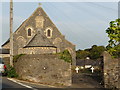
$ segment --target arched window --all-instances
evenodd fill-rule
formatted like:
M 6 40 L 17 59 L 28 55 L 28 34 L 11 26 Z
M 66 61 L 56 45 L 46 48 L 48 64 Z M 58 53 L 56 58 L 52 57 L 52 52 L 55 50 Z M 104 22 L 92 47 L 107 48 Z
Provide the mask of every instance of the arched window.
M 51 37 L 51 30 L 49 28 L 47 31 L 47 36 L 50 37 Z
M 29 27 L 28 32 L 28 36 L 31 36 L 31 29 Z
M 49 27 L 45 29 L 47 30 L 45 31 L 47 39 L 48 38 L 52 38 L 52 35 L 53 29 Z

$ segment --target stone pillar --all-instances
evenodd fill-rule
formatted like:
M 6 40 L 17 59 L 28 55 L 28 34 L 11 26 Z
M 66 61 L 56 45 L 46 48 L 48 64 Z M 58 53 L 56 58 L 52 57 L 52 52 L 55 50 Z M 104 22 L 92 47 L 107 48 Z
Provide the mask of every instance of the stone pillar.
M 76 66 L 76 53 L 75 51 L 72 55 L 72 65 L 75 66 Z
M 103 58 L 104 62 L 103 60 L 104 64 L 103 68 L 104 70 L 103 69 L 104 75 L 104 86 L 105 88 L 109 88 L 109 84 L 110 80 L 109 75 L 109 67 L 110 69 L 109 64 L 110 60 L 111 62 L 111 56 L 110 55 L 106 50 L 103 54 L 104 57 Z
M 103 70 L 104 68 L 103 72 L 104 70 L 104 86 L 105 88 L 109 88 L 113 89 L 116 88 L 120 88 L 120 81 L 119 83 L 120 79 L 120 72 L 119 74 L 120 70 L 120 59 L 118 58 L 112 58 L 110 54 L 109 53 L 105 51 L 103 54 L 104 56 L 104 65 Z
M 118 87 L 120 90 L 120 57 L 118 60 L 118 73 L 119 71 L 118 76 L 119 74 L 118 79 Z

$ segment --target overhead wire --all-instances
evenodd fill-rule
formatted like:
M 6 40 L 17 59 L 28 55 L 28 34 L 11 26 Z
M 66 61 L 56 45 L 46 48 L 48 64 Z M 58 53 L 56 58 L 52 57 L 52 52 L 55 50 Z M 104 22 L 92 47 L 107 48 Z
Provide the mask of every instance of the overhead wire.
M 51 3 L 50 4 L 46 3 L 45 8 L 49 11 L 52 9 L 52 12 L 59 14 L 59 16 L 55 14 L 53 15 L 55 19 L 55 17 L 56 17 L 58 21 L 62 22 L 63 18 L 66 19 L 64 18 L 68 18 L 71 19 L 67 16 L 66 16 L 67 15 L 62 13 L 64 12 L 61 12 L 57 7 L 53 7 L 55 6 Z M 63 30 L 68 32 L 68 30 L 74 35 L 75 35 L 79 32 L 72 31 L 69 25 L 65 23 L 63 23 L 61 24 L 63 29 L 65 29 Z M 61 17 L 60 18 L 61 14 L 65 16 L 63 16 L 62 15 L 62 19 Z M 52 14 L 54 13 L 48 12 L 51 14 Z M 77 37 L 79 38 L 78 35 Z M 83 42 L 85 43 L 84 40 Z M 56 10 L 56 8 L 57 8 L 57 9 Z
M 87 3 L 98 7 L 104 8 L 102 9 L 108 9 L 106 10 L 110 9 L 109 10 L 114 12 L 119 11 L 113 8 L 104 6 L 94 2 L 89 2 Z M 113 1 L 112 3 L 114 3 Z M 117 3 L 117 2 L 116 1 L 116 3 Z
M 58 20 L 60 21 L 64 20 L 59 17 L 60 16 L 61 16 L 62 13 L 62 18 L 69 20 L 67 21 L 72 21 L 71 17 L 67 14 L 64 12 L 59 8 L 55 6 L 53 6 L 55 5 L 51 3 L 50 5 L 48 4 L 46 4 L 47 7 L 45 8 L 49 9 L 50 12 L 50 9 L 54 10 L 54 13 L 57 13 L 56 16 L 55 15 L 53 16 L 57 17 Z M 99 36 L 97 36 L 94 32 L 90 30 L 86 27 L 82 25 L 79 23 L 77 23 L 76 26 L 78 26 L 79 24 L 80 28 L 82 27 L 83 29 L 79 29 L 83 31 L 84 30 L 84 32 L 88 33 L 89 32 L 95 35 L 92 35 L 92 37 L 98 37 L 99 38 Z M 61 26 L 66 30 L 65 28 L 68 28 L 70 31 L 71 32 L 74 34 L 78 34 L 80 32 L 78 31 L 76 32 L 70 29 L 72 28 L 69 27 L 73 27 L 68 25 L 69 24 L 63 23 L 65 24 Z M 79 9 L 80 10 L 85 11 L 89 11 L 84 13 L 90 13 L 88 14 L 93 17 L 96 16 L 95 14 L 91 13 L 92 12 L 82 7 L 82 9 Z M 73 5 L 72 5 L 73 8 L 77 9 L 78 11 L 78 7 L 77 7 Z M 61 14 L 58 16 L 57 15 L 57 14 Z M 102 19 L 104 20 L 103 17 Z M 69 5 L 71 6 L 70 4 Z M 92 14 L 93 15 L 91 15 L 91 14 Z M 75 25 L 75 24 L 74 23 L 74 25 Z M 101 40 L 101 42 L 102 42 L 102 41 Z
M 94 35 L 91 35 L 92 37 L 97 37 L 100 38 L 99 36 L 96 35 L 93 31 L 91 31 L 85 27 L 80 24 L 77 23 L 77 25 L 78 25 L 84 29 L 80 29 L 79 31 L 76 32 L 76 34 L 78 34 L 80 30 L 83 30 L 85 32 L 88 33 L 88 32 L 94 34 Z M 53 9 L 57 8 L 57 11 L 61 12 L 62 14 L 64 14 L 65 17 L 64 18 L 66 18 L 66 17 L 70 19 L 72 18 L 69 18 L 70 17 L 57 7 L 54 6 L 54 4 L 53 5 L 51 5 L 53 7 Z M 71 31 L 72 33 L 75 33 L 75 32 L 72 32 L 72 30 Z M 70 27 L 70 26 L 67 26 L 67 27 Z M 54 6 L 54 7 L 53 6 Z M 58 18 L 59 18 L 59 17 Z M 63 18 L 63 17 L 62 17 Z M 67 24 L 66 24 L 67 25 Z M 90 37 L 90 36 L 89 37 Z

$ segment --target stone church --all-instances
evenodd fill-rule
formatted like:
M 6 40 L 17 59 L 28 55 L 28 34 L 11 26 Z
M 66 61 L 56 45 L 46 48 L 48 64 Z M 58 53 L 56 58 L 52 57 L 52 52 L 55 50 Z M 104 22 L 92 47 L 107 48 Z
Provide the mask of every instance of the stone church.
M 67 49 L 70 53 L 72 56 L 72 60 L 73 60 L 72 64 L 74 65 L 76 64 L 76 60 L 75 45 L 70 42 L 69 41 L 65 39 L 65 36 L 61 34 L 57 27 L 55 25 L 50 19 L 47 14 L 46 14 L 42 8 L 43 7 L 38 7 L 29 18 L 24 21 L 20 26 L 13 34 L 13 55 L 24 54 L 46 54 L 53 53 L 53 54 L 57 53 L 62 52 Z M 7 40 L 2 46 L 3 49 L 10 49 L 10 40 Z

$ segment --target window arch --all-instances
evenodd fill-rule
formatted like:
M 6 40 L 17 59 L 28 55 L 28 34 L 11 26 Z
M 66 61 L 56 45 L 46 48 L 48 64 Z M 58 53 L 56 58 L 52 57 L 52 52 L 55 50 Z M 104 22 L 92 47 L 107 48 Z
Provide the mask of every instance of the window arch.
M 26 32 L 26 36 L 29 38 L 31 38 L 31 35 L 32 37 L 35 32 L 36 31 L 34 31 L 32 26 L 28 26 L 25 28 Z
M 51 30 L 49 28 L 47 31 L 47 36 L 50 37 L 51 35 Z
M 31 36 L 31 29 L 29 27 L 28 32 L 28 36 Z
M 26 43 L 26 39 L 22 36 L 18 36 L 16 40 L 18 45 L 18 47 L 23 47 Z
M 51 28 L 47 28 L 46 30 L 46 34 L 47 38 L 51 38 L 52 36 L 52 29 Z

